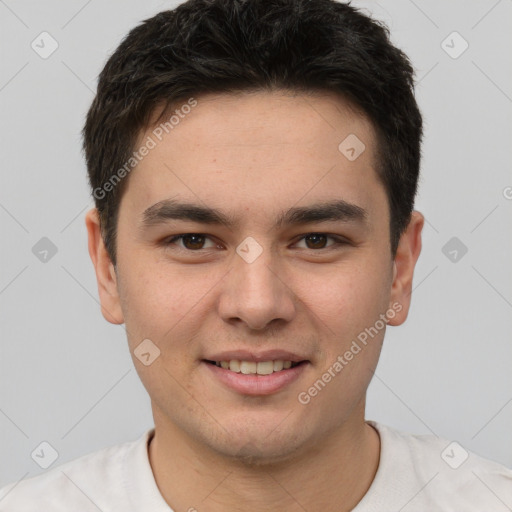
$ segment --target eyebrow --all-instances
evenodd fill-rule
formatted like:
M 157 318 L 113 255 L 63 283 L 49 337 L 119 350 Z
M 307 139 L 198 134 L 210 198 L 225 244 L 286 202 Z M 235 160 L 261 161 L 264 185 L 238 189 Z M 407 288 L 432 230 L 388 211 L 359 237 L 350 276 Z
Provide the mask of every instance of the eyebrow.
M 170 220 L 183 220 L 212 225 L 224 225 L 231 229 L 237 227 L 240 223 L 238 219 L 225 213 L 218 209 L 191 203 L 180 202 L 173 199 L 165 199 L 153 205 L 145 210 L 142 215 L 142 228 L 146 228 L 164 223 Z M 325 222 L 332 221 L 366 223 L 368 215 L 365 209 L 355 204 L 340 199 L 317 203 L 302 207 L 293 207 L 280 213 L 275 222 L 275 227 L 302 225 L 315 222 Z

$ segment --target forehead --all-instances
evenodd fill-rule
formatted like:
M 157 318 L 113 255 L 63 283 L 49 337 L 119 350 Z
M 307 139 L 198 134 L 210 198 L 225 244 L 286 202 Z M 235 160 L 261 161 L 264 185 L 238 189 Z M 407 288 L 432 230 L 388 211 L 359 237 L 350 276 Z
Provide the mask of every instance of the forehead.
M 195 143 L 205 147 L 219 147 L 223 148 L 243 144 L 248 148 L 265 145 L 283 148 L 287 144 L 314 145 L 317 149 L 338 148 L 338 143 L 348 135 L 357 133 L 369 146 L 373 146 L 374 132 L 372 124 L 364 113 L 340 95 L 332 92 L 317 92 L 303 93 L 279 89 L 274 91 L 245 91 L 221 94 L 206 94 L 196 98 L 176 102 L 164 112 L 156 108 L 149 129 L 140 135 L 153 134 L 161 143 L 170 133 L 174 133 L 174 142 L 184 142 L 190 147 Z M 319 147 L 319 139 L 325 139 L 323 147 Z M 189 104 L 193 101 L 196 106 L 190 108 Z
M 199 200 L 213 207 L 244 207 L 252 211 L 260 205 L 290 206 L 304 200 L 326 200 L 340 197 L 353 203 L 371 203 L 372 188 L 380 185 L 375 169 L 376 141 L 372 123 L 340 96 L 331 93 L 301 94 L 280 90 L 272 92 L 246 92 L 234 94 L 209 94 L 176 104 L 156 122 L 156 115 L 151 126 L 141 134 L 135 149 L 151 142 L 152 148 L 130 174 L 126 195 L 132 208 L 140 213 L 153 204 L 171 197 Z

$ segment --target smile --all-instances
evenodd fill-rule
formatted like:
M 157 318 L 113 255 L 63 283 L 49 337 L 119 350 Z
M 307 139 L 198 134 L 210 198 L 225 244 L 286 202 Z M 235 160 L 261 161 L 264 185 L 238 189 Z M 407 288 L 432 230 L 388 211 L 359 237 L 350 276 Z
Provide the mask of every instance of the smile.
M 271 359 L 255 361 L 239 358 L 241 359 L 218 360 L 202 359 L 203 366 L 214 380 L 230 390 L 242 395 L 255 396 L 269 395 L 284 390 L 300 377 L 307 369 L 310 363 L 308 360 L 292 361 L 288 359 Z
M 209 363 L 229 371 L 246 375 L 256 374 L 257 375 L 269 375 L 275 372 L 278 372 L 292 368 L 300 364 L 300 362 L 294 362 L 287 360 L 280 360 L 258 361 L 230 360 L 228 361 L 206 361 Z

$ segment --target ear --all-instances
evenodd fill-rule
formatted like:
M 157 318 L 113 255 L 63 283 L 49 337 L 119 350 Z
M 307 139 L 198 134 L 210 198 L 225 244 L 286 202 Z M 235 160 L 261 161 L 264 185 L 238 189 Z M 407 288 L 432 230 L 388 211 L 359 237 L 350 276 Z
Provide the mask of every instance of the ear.
M 122 324 L 124 320 L 121 308 L 116 275 L 115 270 L 104 244 L 103 238 L 101 235 L 98 210 L 94 208 L 87 212 L 85 220 L 88 234 L 88 248 L 91 259 L 95 268 L 102 314 L 107 321 L 114 324 Z
M 412 289 L 412 284 L 414 269 L 421 250 L 421 234 L 424 223 L 424 216 L 419 212 L 413 211 L 407 228 L 400 238 L 393 264 L 393 281 L 391 291 L 390 303 L 389 307 L 396 311 L 396 316 L 388 321 L 388 325 L 400 325 L 406 320 L 410 305 Z M 395 307 L 391 306 L 395 303 Z M 400 309 L 397 305 L 401 305 Z

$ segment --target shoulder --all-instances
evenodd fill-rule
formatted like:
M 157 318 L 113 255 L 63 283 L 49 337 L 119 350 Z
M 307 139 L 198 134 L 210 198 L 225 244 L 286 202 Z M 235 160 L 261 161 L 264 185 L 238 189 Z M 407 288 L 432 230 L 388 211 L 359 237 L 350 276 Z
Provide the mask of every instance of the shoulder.
M 119 444 L 85 455 L 56 467 L 36 476 L 12 483 L 0 489 L 0 512 L 34 512 L 42 510 L 46 512 L 59 512 L 68 511 L 72 509 L 84 511 L 111 510 L 111 503 L 121 504 L 126 502 L 125 479 L 124 470 L 127 458 L 135 459 L 137 455 L 147 444 L 147 439 L 153 430 L 149 430 L 136 440 Z
M 404 511 L 422 509 L 421 507 L 436 507 L 440 510 L 480 511 L 484 509 L 496 511 L 509 510 L 512 505 L 512 470 L 502 465 L 472 453 L 457 442 L 430 435 L 416 435 L 402 432 L 370 420 L 369 424 L 378 431 L 381 438 L 381 459 L 375 483 L 394 488 L 396 495 L 403 501 Z

